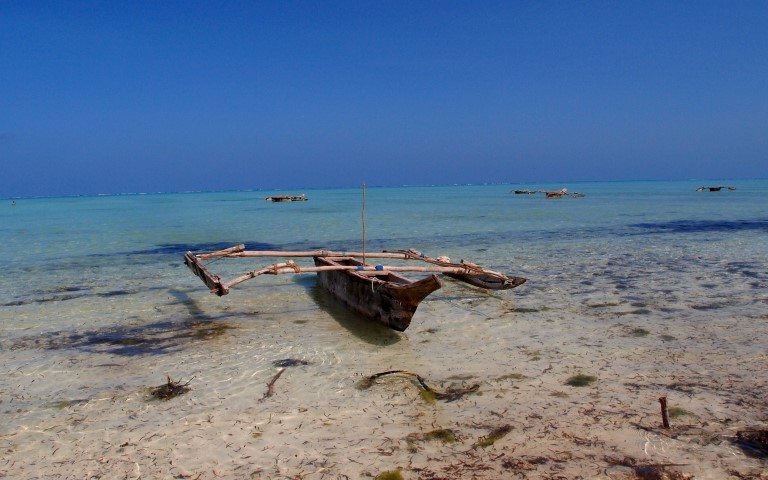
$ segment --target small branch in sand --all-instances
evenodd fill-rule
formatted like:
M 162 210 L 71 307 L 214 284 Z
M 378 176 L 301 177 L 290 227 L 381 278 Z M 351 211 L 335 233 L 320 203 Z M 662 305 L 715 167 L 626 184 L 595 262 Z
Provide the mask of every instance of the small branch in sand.
M 280 369 L 278 373 L 273 376 L 271 380 L 267 385 L 268 388 L 266 394 L 265 392 L 264 396 L 259 400 L 262 401 L 267 398 L 272 396 L 274 393 L 274 385 L 276 382 L 278 380 L 285 370 L 285 368 Z

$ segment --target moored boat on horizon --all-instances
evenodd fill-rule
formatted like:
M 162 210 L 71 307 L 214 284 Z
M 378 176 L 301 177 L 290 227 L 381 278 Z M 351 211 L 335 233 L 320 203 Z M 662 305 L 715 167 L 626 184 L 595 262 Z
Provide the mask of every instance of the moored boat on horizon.
M 265 201 L 278 202 L 286 202 L 303 201 L 307 201 L 308 199 L 304 193 L 303 194 L 294 196 L 290 195 L 283 195 L 269 196 L 265 197 Z

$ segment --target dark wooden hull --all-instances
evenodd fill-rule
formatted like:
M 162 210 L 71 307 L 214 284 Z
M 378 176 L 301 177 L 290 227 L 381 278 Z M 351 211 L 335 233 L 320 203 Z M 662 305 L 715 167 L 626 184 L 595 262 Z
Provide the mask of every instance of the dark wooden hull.
M 412 281 L 393 272 L 371 273 L 343 270 L 317 272 L 318 284 L 340 300 L 351 309 L 359 314 L 398 331 L 404 331 L 410 324 L 412 318 L 420 302 L 430 294 L 442 286 L 437 276 L 433 274 L 418 281 Z M 314 257 L 315 266 L 352 265 L 363 265 L 363 263 L 353 258 Z

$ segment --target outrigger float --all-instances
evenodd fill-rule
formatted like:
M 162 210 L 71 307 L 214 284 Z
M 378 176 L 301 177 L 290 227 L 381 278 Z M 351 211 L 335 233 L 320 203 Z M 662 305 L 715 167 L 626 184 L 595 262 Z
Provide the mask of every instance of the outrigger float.
M 210 253 L 187 252 L 183 260 L 193 273 L 201 279 L 211 292 L 219 296 L 227 295 L 231 287 L 262 275 L 317 273 L 318 284 L 343 302 L 347 307 L 361 315 L 398 331 L 404 331 L 409 325 L 420 302 L 430 294 L 442 286 L 438 273 L 485 289 L 502 290 L 514 288 L 526 282 L 526 278 L 509 276 L 483 268 L 470 262 L 452 263 L 448 257 L 431 258 L 415 250 L 386 251 L 379 253 L 339 252 L 325 250 L 305 251 L 248 251 L 243 244 Z M 245 273 L 227 282 L 209 272 L 202 262 L 208 260 L 242 257 L 313 257 L 315 266 L 300 266 L 292 260 L 288 260 Z M 420 267 L 371 265 L 365 261 L 369 258 L 408 260 L 419 260 L 430 265 Z M 416 272 L 429 273 L 427 277 L 414 281 L 402 276 L 399 272 Z

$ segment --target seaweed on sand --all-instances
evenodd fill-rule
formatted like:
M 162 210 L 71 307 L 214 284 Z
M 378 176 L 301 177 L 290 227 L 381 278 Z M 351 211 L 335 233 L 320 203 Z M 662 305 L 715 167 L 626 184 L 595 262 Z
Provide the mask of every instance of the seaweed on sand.
M 570 386 L 576 387 L 580 387 L 587 386 L 596 381 L 597 377 L 580 373 L 571 377 L 567 380 L 566 384 Z
M 399 470 L 388 471 L 382 472 L 375 477 L 375 480 L 403 480 L 404 478 Z
M 454 431 L 449 429 L 438 429 L 423 433 L 411 433 L 406 438 L 410 453 L 417 453 L 417 443 L 427 441 L 439 441 L 443 443 L 454 443 L 457 441 L 457 437 Z
M 502 438 L 512 431 L 513 427 L 510 425 L 503 425 L 492 430 L 485 436 L 480 438 L 473 446 L 473 448 L 481 447 L 485 447 L 493 445 L 496 441 Z
M 152 389 L 151 393 L 152 397 L 162 400 L 168 400 L 182 394 L 186 393 L 191 390 L 188 385 L 191 379 L 185 383 L 174 381 L 170 375 L 167 375 L 167 383 L 159 386 Z
M 291 358 L 287 358 L 285 359 L 277 360 L 272 362 L 273 366 L 278 367 L 285 367 L 302 366 L 309 365 L 309 362 L 304 360 Z
M 448 402 L 456 400 L 470 393 L 476 392 L 479 388 L 478 383 L 466 388 L 458 388 L 450 387 L 444 392 L 437 391 L 428 386 L 423 378 L 417 374 L 413 372 L 402 370 L 393 370 L 391 371 L 381 372 L 364 378 L 356 383 L 356 387 L 360 390 L 368 389 L 373 385 L 378 378 L 387 375 L 397 374 L 415 377 L 419 385 L 422 396 L 428 401 L 435 399 L 448 401 Z

